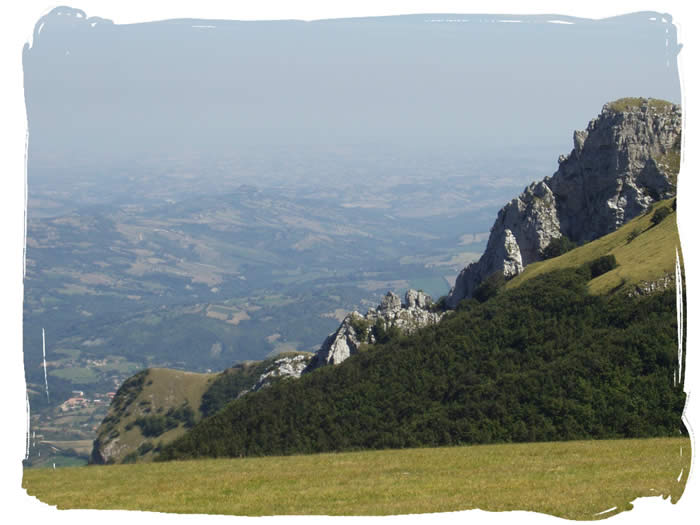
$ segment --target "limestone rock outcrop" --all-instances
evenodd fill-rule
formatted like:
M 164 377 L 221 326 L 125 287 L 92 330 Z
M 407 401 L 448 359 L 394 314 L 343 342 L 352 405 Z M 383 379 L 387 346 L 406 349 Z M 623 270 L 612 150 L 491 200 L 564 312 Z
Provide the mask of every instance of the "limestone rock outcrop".
M 485 252 L 479 260 L 461 271 L 447 299 L 447 306 L 454 309 L 462 299 L 469 297 L 485 278 L 497 272 L 509 279 L 522 272 L 528 264 L 542 259 L 543 251 L 553 239 L 564 236 L 577 243 L 590 241 L 614 231 L 631 219 L 646 211 L 655 201 L 675 196 L 681 133 L 681 108 L 677 105 L 653 99 L 623 99 L 604 106 L 600 115 L 589 123 L 585 130 L 573 132 L 574 147 L 568 155 L 559 157 L 559 168 L 553 175 L 530 185 L 518 196 L 501 209 L 491 231 Z
M 398 329 L 401 333 L 409 334 L 421 327 L 437 323 L 445 313 L 432 310 L 433 301 L 430 296 L 423 292 L 410 289 L 406 292 L 403 303 L 399 296 L 390 291 L 383 297 L 379 305 L 375 308 L 370 308 L 364 316 L 355 310 L 347 315 L 336 331 L 328 336 L 305 371 L 305 373 L 321 366 L 339 364 L 358 351 L 359 346 L 364 343 L 375 343 L 381 330 Z
M 310 354 L 299 354 L 297 355 L 283 357 L 274 361 L 260 376 L 257 382 L 251 389 L 251 391 L 256 391 L 268 386 L 277 380 L 288 377 L 293 378 L 299 378 L 304 370 L 308 365 L 312 357 Z
M 409 289 L 405 294 L 403 303 L 398 295 L 390 291 L 385 296 L 377 308 L 370 308 L 364 317 L 373 327 L 378 321 L 383 321 L 385 328 L 397 327 L 402 333 L 410 334 L 421 327 L 437 323 L 444 314 L 430 310 L 433 302 L 431 297 L 423 292 Z M 367 334 L 367 342 L 375 343 L 375 333 L 370 329 Z

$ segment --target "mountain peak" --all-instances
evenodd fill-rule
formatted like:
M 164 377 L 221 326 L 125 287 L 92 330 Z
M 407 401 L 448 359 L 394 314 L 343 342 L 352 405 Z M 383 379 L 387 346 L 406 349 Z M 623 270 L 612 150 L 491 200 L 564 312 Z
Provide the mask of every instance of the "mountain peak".
M 501 209 L 491 231 L 486 250 L 480 259 L 461 271 L 447 299 L 447 305 L 453 309 L 464 297 L 470 297 L 481 282 L 493 273 L 502 273 L 507 279 L 516 276 L 530 263 L 542 260 L 544 251 L 552 240 L 565 237 L 576 243 L 591 241 L 616 230 L 631 219 L 648 210 L 653 203 L 674 196 L 680 157 L 681 109 L 677 104 L 650 98 L 623 98 L 604 105 L 600 114 L 588 124 L 586 129 L 573 132 L 573 151 L 559 157 L 559 168 L 553 175 L 530 185 L 518 196 Z

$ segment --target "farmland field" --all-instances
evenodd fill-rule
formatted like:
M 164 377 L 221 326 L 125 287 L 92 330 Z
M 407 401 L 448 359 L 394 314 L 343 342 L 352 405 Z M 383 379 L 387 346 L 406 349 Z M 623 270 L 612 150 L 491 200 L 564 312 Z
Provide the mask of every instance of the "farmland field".
M 186 513 L 249 515 L 385 515 L 442 512 L 475 509 L 494 511 L 527 510 L 578 520 L 601 519 L 632 508 L 631 502 L 637 497 L 662 496 L 674 503 L 681 497 L 688 477 L 691 455 L 690 440 L 686 438 L 585 441 L 430 448 L 238 459 L 215 459 L 160 463 L 24 470 L 23 486 L 29 494 L 60 509 L 115 509 Z

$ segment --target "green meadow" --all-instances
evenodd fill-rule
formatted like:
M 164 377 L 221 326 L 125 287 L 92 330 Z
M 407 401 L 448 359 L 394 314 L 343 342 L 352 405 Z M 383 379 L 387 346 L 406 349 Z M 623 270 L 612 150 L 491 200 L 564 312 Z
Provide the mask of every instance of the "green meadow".
M 675 503 L 682 495 L 688 476 L 691 454 L 689 438 L 672 438 L 555 442 L 408 449 L 234 459 L 210 459 L 172 462 L 25 470 L 23 484 L 29 495 L 60 509 L 113 509 L 184 513 L 224 514 L 254 516 L 269 515 L 386 515 L 442 512 L 476 509 L 491 511 L 527 510 L 575 520 L 601 519 L 632 508 L 631 502 L 638 497 L 662 496 Z

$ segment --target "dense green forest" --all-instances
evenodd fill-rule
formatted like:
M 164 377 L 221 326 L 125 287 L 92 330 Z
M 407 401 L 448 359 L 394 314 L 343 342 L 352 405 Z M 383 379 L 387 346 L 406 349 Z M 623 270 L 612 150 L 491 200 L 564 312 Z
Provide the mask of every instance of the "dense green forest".
M 479 299 L 466 300 L 436 326 L 428 327 L 409 337 L 395 336 L 383 344 L 370 345 L 338 366 L 321 368 L 294 381 L 283 381 L 230 403 L 223 410 L 207 418 L 161 451 L 160 460 L 208 456 L 245 456 L 464 444 L 662 436 L 671 436 L 686 432 L 681 420 L 685 397 L 678 371 L 676 289 L 637 298 L 620 294 L 604 296 L 589 295 L 586 284 L 593 276 L 614 266 L 614 259 L 600 259 L 576 269 L 559 270 L 533 278 L 516 289 L 506 290 L 499 286 Z
M 225 370 L 212 383 L 208 388 L 203 395 L 199 409 L 203 416 L 209 416 L 221 410 L 227 403 L 236 398 L 242 392 L 251 388 L 269 365 L 271 360 L 256 362 L 248 366 L 244 364 L 240 364 Z

